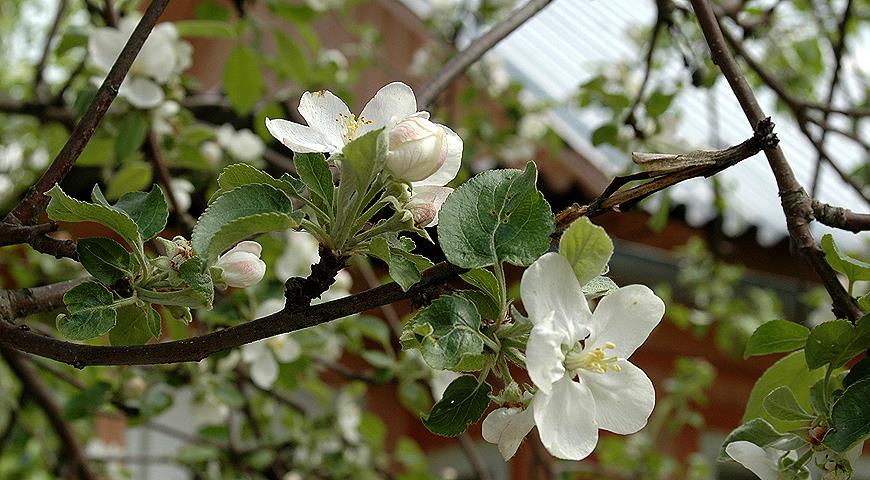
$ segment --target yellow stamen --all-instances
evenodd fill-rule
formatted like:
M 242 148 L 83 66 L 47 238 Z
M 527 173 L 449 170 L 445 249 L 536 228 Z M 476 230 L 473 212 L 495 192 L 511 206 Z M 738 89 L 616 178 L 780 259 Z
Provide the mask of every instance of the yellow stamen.
M 621 367 L 615 363 L 620 359 L 617 357 L 608 357 L 604 350 L 600 346 L 590 351 L 584 351 L 582 347 L 578 344 L 576 347 L 566 354 L 564 364 L 565 368 L 572 372 L 582 369 L 601 374 L 607 373 L 608 371 L 621 372 Z M 613 349 L 617 346 L 611 342 L 607 342 L 603 345 L 605 349 Z
M 339 123 L 342 130 L 342 135 L 345 140 L 349 142 L 354 138 L 358 129 L 364 125 L 370 125 L 374 122 L 361 116 L 358 118 L 353 114 L 349 114 L 341 112 L 335 120 Z

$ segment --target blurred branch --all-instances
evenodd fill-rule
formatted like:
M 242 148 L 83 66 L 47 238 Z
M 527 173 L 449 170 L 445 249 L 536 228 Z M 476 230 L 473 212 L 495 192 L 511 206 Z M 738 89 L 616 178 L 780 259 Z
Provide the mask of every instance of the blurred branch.
M 186 229 L 188 233 L 192 230 L 196 221 L 186 210 L 182 210 L 179 206 L 178 198 L 172 188 L 172 179 L 161 150 L 159 144 L 156 134 L 152 130 L 148 132 L 143 148 L 146 156 L 150 161 L 156 170 L 159 182 L 163 187 L 164 193 L 168 199 L 172 211 L 175 215 L 177 219 Z
M 650 78 L 653 65 L 654 55 L 662 27 L 668 26 L 671 22 L 671 15 L 672 5 L 670 0 L 656 0 L 657 13 L 655 23 L 652 29 L 647 47 L 644 63 L 645 67 L 642 81 L 634 100 L 624 116 L 624 123 L 632 127 L 637 137 L 643 139 L 644 133 L 638 125 L 635 116 L 635 112 L 644 98 L 646 87 Z
M 74 129 L 69 139 L 46 171 L 33 187 L 27 192 L 22 200 L 6 218 L 7 223 L 30 224 L 36 216 L 44 210 L 49 199 L 44 195 L 50 188 L 64 179 L 87 144 L 117 94 L 121 84 L 149 34 L 170 0 L 153 0 L 133 32 L 95 96 L 88 109 Z
M 43 72 L 51 52 L 52 43 L 61 22 L 69 0 L 60 0 L 58 3 L 57 11 L 46 37 L 41 55 L 35 67 L 33 83 L 33 90 L 36 98 L 42 98 L 44 83 Z
M 417 106 L 419 110 L 423 110 L 430 106 L 443 91 L 473 64 L 503 39 L 522 25 L 549 4 L 553 0 L 529 0 L 526 4 L 512 12 L 506 19 L 490 28 L 487 32 L 472 41 L 469 45 L 450 60 L 423 88 L 417 96 Z
M 856 321 L 862 314 L 853 298 L 847 293 L 834 272 L 826 262 L 809 228 L 809 224 L 813 219 L 812 201 L 797 180 L 781 149 L 777 146 L 764 150 L 776 180 L 789 233 L 793 242 L 821 279 L 833 302 L 835 313 L 840 318 L 847 318 Z M 753 92 L 728 48 L 717 18 L 710 4 L 705 0 L 690 0 L 710 50 L 713 60 L 720 68 L 751 125 L 756 127 L 766 116 L 758 103 Z
M 70 129 L 74 128 L 75 124 L 75 117 L 72 111 L 62 106 L 58 106 L 37 102 L 26 102 L 7 97 L 0 96 L 0 111 L 7 113 L 30 115 L 35 117 L 44 122 L 58 122 Z

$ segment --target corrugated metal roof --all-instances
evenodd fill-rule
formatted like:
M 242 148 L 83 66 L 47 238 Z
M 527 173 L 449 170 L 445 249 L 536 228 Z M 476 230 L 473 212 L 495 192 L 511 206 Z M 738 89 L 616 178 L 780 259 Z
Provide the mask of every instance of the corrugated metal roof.
M 601 67 L 610 63 L 640 62 L 644 53 L 629 37 L 628 32 L 639 27 L 649 27 L 655 20 L 654 2 L 646 0 L 592 1 L 556 0 L 497 46 L 492 53 L 502 58 L 512 76 L 523 84 L 532 100 L 549 101 L 566 100 L 564 105 L 553 110 L 548 117 L 551 128 L 604 172 L 615 175 L 627 166 L 628 157 L 612 147 L 593 148 L 588 140 L 592 131 L 604 121 L 600 113 L 571 106 L 577 87 L 597 74 Z M 759 154 L 719 174 L 728 207 L 724 221 L 726 233 L 737 236 L 751 226 L 757 226 L 757 240 L 765 246 L 782 240 L 787 233 L 774 178 L 763 155 Z M 711 91 L 688 87 L 677 97 L 672 108 L 678 112 L 677 135 L 686 141 L 685 151 L 711 147 L 710 95 L 714 96 L 718 113 L 717 134 L 723 145 L 736 144 L 751 136 L 752 132 L 736 100 L 724 80 L 720 79 Z M 765 111 L 773 115 L 781 145 L 799 181 L 808 189 L 811 183 L 816 161 L 815 150 L 792 120 L 775 112 L 773 94 L 762 92 L 758 97 Z M 688 222 L 699 226 L 707 223 L 716 216 L 711 181 L 697 178 L 669 189 L 673 200 L 686 206 Z M 867 211 L 870 206 L 828 166 L 823 166 L 816 195 L 819 200 L 858 211 Z M 844 171 L 851 171 L 866 160 L 866 153 L 833 134 L 828 136 L 827 151 Z M 812 228 L 818 237 L 830 231 L 846 249 L 866 250 L 866 244 L 862 237 L 814 223 Z M 405 0 L 406 4 L 419 14 L 427 14 L 431 0 Z M 675 62 L 664 70 L 680 76 L 683 67 Z M 847 58 L 846 68 L 855 68 L 857 61 Z

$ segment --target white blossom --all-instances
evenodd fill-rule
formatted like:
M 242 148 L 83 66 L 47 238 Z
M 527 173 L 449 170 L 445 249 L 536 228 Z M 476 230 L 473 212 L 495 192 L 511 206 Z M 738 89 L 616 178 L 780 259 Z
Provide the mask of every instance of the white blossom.
M 260 259 L 262 248 L 259 243 L 252 241 L 243 241 L 219 257 L 215 265 L 222 269 L 222 282 L 231 287 L 246 288 L 258 283 L 263 278 L 266 268 L 265 262 Z
M 117 94 L 128 100 L 130 104 L 138 108 L 147 109 L 159 106 L 164 100 L 163 86 L 190 66 L 192 50 L 189 44 L 181 40 L 174 25 L 170 23 L 162 23 L 154 27 L 133 63 Z M 88 44 L 89 55 L 95 65 L 105 74 L 110 70 L 139 21 L 138 16 L 128 16 L 119 20 L 118 28 L 108 27 L 98 28 L 91 34 Z
M 783 457 L 787 457 L 793 460 L 797 460 L 797 454 L 793 451 L 787 453 L 780 450 L 770 448 L 766 449 L 747 441 L 736 441 L 728 444 L 725 449 L 726 453 L 733 459 L 751 471 L 762 480 L 780 480 L 781 476 L 780 473 L 779 462 Z
M 259 387 L 269 389 L 274 384 L 278 377 L 279 369 L 278 363 L 289 363 L 298 359 L 302 352 L 301 345 L 288 333 L 286 333 L 244 345 L 241 350 L 241 359 L 248 366 L 252 381 Z M 284 308 L 285 299 L 267 299 L 260 304 L 255 314 L 255 318 L 262 318 L 280 311 Z
M 291 277 L 297 276 L 302 277 L 307 277 L 311 272 L 311 266 L 319 261 L 319 242 L 314 236 L 306 232 L 291 230 L 287 230 L 285 234 L 286 240 L 285 247 L 282 254 L 276 261 L 274 267 L 276 277 L 279 281 L 284 282 Z
M 177 203 L 178 207 L 181 211 L 187 211 L 191 205 L 191 195 L 195 189 L 194 185 L 188 180 L 181 178 L 172 178 L 170 182 L 170 188 Z
M 336 398 L 335 411 L 336 409 L 336 417 L 339 430 L 346 441 L 354 444 L 360 442 L 360 434 L 358 429 L 362 418 L 362 413 L 361 409 L 351 394 L 347 390 L 343 390 Z
M 223 157 L 223 153 L 221 147 L 217 142 L 208 140 L 202 143 L 199 148 L 200 153 L 210 166 L 217 167 Z
M 234 158 L 241 161 L 252 161 L 261 158 L 265 150 L 265 145 L 261 138 L 249 129 L 245 129 L 237 130 L 229 124 L 224 124 L 216 130 L 217 143 Z

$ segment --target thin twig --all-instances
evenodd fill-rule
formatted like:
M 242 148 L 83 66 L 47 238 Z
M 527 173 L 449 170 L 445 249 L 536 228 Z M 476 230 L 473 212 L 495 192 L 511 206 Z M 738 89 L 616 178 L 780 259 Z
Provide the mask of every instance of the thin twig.
M 848 318 L 856 322 L 862 313 L 853 298 L 847 293 L 834 272 L 826 262 L 809 228 L 809 223 L 814 219 L 811 200 L 797 180 L 781 149 L 777 146 L 764 150 L 776 180 L 789 233 L 794 244 L 811 265 L 831 296 L 836 314 L 841 318 Z M 749 85 L 736 62 L 728 49 L 716 16 L 710 4 L 705 0 L 691 0 L 700 26 L 711 52 L 713 60 L 721 69 L 750 124 L 754 126 L 766 117 Z
M 149 131 L 143 146 L 146 156 L 150 161 L 156 170 L 159 181 L 163 187 L 165 194 L 169 201 L 170 206 L 177 219 L 181 222 L 188 232 L 192 230 L 196 220 L 186 211 L 180 208 L 178 199 L 172 188 L 172 179 L 161 150 L 159 144 L 156 134 L 152 130 Z
M 857 233 L 870 230 L 870 214 L 857 213 L 841 207 L 834 206 L 814 200 L 812 204 L 815 217 L 819 222 L 829 226 Z
M 97 476 L 91 470 L 82 449 L 71 428 L 64 418 L 52 392 L 47 388 L 34 370 L 26 363 L 21 355 L 13 350 L 6 348 L 0 348 L 0 354 L 21 383 L 23 388 L 27 393 L 41 408 L 63 444 L 61 455 L 67 457 L 70 470 L 79 472 L 80 478 L 87 480 L 97 480 Z
M 57 11 L 46 37 L 41 55 L 35 67 L 33 83 L 33 90 L 36 98 L 42 98 L 44 82 L 43 72 L 51 52 L 51 48 L 53 40 L 56 35 L 68 3 L 68 0 L 60 0 L 58 4 Z
M 430 81 L 417 95 L 417 103 L 418 109 L 422 110 L 431 105 L 434 101 L 444 90 L 473 64 L 505 37 L 514 31 L 549 4 L 553 0 L 529 0 L 526 4 L 515 10 L 505 19 L 500 23 L 494 26 L 475 40 L 450 60 Z
M 127 42 L 96 94 L 90 106 L 73 131 L 69 139 L 43 175 L 27 193 L 19 204 L 7 217 L 6 222 L 12 223 L 30 224 L 35 217 L 45 209 L 49 199 L 44 194 L 67 175 L 90 139 L 117 94 L 121 84 L 149 34 L 170 0 L 153 0 Z M 18 221 L 11 221 L 10 216 Z

